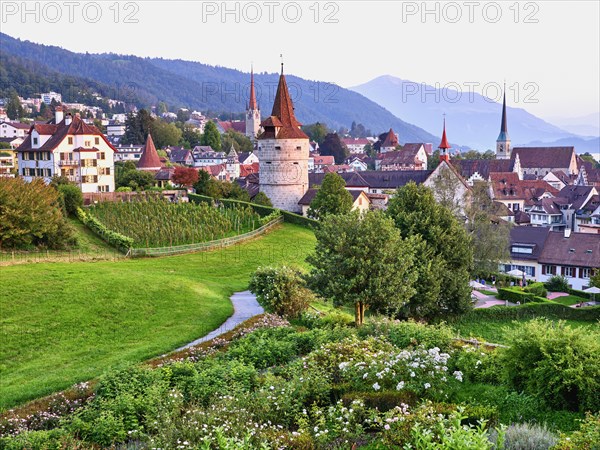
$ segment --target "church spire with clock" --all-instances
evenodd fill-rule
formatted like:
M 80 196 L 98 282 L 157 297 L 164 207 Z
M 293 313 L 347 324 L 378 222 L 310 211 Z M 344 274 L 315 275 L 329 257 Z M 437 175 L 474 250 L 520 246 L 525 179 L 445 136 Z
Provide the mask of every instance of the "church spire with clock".
M 510 159 L 512 150 L 511 145 L 511 141 L 508 133 L 507 126 L 506 99 L 506 86 L 504 89 L 503 110 L 502 115 L 501 130 L 496 143 L 496 159 Z
M 261 115 L 256 98 L 254 81 L 253 68 L 251 70 L 251 78 L 250 93 L 247 111 L 246 113 L 245 132 L 246 136 L 252 141 L 255 142 L 256 138 L 259 133 L 261 119 Z

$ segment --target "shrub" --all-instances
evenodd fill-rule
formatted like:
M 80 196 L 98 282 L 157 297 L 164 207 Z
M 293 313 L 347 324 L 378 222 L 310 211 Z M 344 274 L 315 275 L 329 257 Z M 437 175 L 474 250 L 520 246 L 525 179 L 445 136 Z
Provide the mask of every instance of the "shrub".
M 131 187 L 125 186 L 123 186 L 116 189 L 116 192 L 131 192 L 133 191 Z
M 524 424 L 515 424 L 510 426 L 505 430 L 504 441 L 504 450 L 548 450 L 557 443 L 557 437 L 543 426 L 535 424 L 522 423 Z
M 518 302 L 522 304 L 527 303 L 541 303 L 548 302 L 547 298 L 540 297 L 532 292 L 527 292 L 518 288 L 499 288 L 497 297 L 502 300 L 510 301 L 516 303 Z
M 524 288 L 524 292 L 531 293 L 536 296 L 544 298 L 548 297 L 547 296 L 547 291 L 544 285 L 544 283 L 538 282 L 534 283 L 532 283 L 528 285 Z
M 109 244 L 122 251 L 132 248 L 134 244 L 134 240 L 131 238 L 110 230 L 95 218 L 79 207 L 77 210 L 77 216 L 81 222 L 85 225 L 92 231 L 98 235 Z
M 47 450 L 72 449 L 74 450 L 87 448 L 88 446 L 78 442 L 63 429 L 56 429 L 48 431 L 35 431 L 22 433 L 12 438 L 0 438 L 0 447 L 4 450 Z
M 427 348 L 438 347 L 445 350 L 450 348 L 454 334 L 453 330 L 445 324 L 429 325 L 411 320 L 407 321 L 390 320 L 385 318 L 380 318 L 368 322 L 358 330 L 359 336 L 372 336 L 383 335 L 393 344 L 401 348 L 421 345 Z
M 60 198 L 58 191 L 52 187 L 46 185 L 42 179 L 35 179 L 31 182 L 27 182 L 20 178 L 12 178 L 0 177 L 0 248 L 28 249 L 34 247 L 46 247 L 56 249 L 61 249 L 76 244 L 73 230 L 61 211 Z
M 585 419 L 581 421 L 581 428 L 570 435 L 562 435 L 560 440 L 556 447 L 553 448 L 556 450 L 596 450 L 600 449 L 600 414 L 593 415 L 588 413 Z
M 567 278 L 559 275 L 555 275 L 548 280 L 545 284 L 546 288 L 550 291 L 555 292 L 568 292 L 569 287 Z
M 456 321 L 467 323 L 477 321 L 497 320 L 500 321 L 511 320 L 532 319 L 542 317 L 549 319 L 560 320 L 568 320 L 587 321 L 594 322 L 600 319 L 600 307 L 578 308 L 573 308 L 553 302 L 548 301 L 547 303 L 531 303 L 515 307 L 506 307 L 500 306 L 489 308 L 474 309 Z
M 543 399 L 550 406 L 557 409 L 600 411 L 600 398 L 597 394 L 600 390 L 600 340 L 598 335 L 589 331 L 570 327 L 563 322 L 554 323 L 538 319 L 524 324 L 512 332 L 509 348 L 501 349 L 501 360 L 505 369 L 505 378 L 509 385 L 518 390 Z
M 297 317 L 307 308 L 309 303 L 314 297 L 310 290 L 305 287 L 305 283 L 301 276 L 301 272 L 297 269 L 286 266 L 279 267 L 261 267 L 255 271 L 251 279 L 249 288 L 257 297 L 258 302 L 266 311 L 275 313 L 286 317 L 293 318 Z
M 67 185 L 63 184 L 58 186 L 57 188 L 62 197 L 66 213 L 72 215 L 76 215 L 77 211 L 77 208 L 81 208 L 83 205 L 83 196 L 81 191 L 78 186 L 72 185 Z
M 464 375 L 466 380 L 473 382 L 491 383 L 496 384 L 501 382 L 501 376 L 502 368 L 499 362 L 499 351 L 467 346 L 456 352 L 453 359 L 453 365 L 452 370 L 460 370 Z

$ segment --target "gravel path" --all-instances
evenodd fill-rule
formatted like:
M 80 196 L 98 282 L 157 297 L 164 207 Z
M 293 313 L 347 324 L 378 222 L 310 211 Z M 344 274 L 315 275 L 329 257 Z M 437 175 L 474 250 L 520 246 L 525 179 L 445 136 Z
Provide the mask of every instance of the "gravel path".
M 177 351 L 186 349 L 215 338 L 231 330 L 243 322 L 257 315 L 262 314 L 265 310 L 257 303 L 256 296 L 249 291 L 244 291 L 242 292 L 234 293 L 230 298 L 234 308 L 234 313 L 218 328 L 212 331 L 203 337 L 196 340 L 176 350 Z

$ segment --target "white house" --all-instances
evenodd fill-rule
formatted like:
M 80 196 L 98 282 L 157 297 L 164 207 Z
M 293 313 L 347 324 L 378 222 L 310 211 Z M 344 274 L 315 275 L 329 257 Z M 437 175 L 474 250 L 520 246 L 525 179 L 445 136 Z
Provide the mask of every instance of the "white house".
M 0 123 L 0 138 L 15 138 L 20 137 L 24 138 L 32 124 L 28 124 L 17 122 L 9 122 L 5 121 Z
M 84 123 L 79 116 L 72 117 L 69 113 L 64 117 L 61 106 L 56 108 L 54 123 L 42 124 L 36 124 L 32 126 L 28 135 L 16 151 L 18 155 L 19 174 L 27 181 L 31 181 L 35 178 L 43 178 L 48 184 L 54 175 L 61 175 L 76 183 L 81 189 L 83 193 L 114 192 L 115 188 L 114 175 L 114 155 L 115 149 L 101 132 L 96 127 Z

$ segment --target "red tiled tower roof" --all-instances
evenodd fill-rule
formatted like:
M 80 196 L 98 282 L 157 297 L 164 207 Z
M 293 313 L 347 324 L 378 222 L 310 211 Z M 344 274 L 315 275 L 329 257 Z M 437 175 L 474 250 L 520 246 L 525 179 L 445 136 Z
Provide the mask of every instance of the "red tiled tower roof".
M 399 143 L 395 133 L 394 132 L 392 128 L 391 127 L 384 141 L 381 145 L 382 148 L 396 147 Z
M 446 129 L 445 118 L 444 119 L 444 124 L 443 131 L 442 140 L 438 148 L 441 150 L 440 155 L 440 161 L 444 161 L 449 162 L 450 158 L 448 150 L 451 148 L 448 142 L 446 133 Z
M 258 110 L 258 107 L 256 99 L 254 83 L 253 68 L 251 71 L 251 78 L 250 95 L 248 109 L 251 110 Z
M 259 139 L 308 139 L 308 137 L 300 128 L 301 124 L 295 117 L 293 104 L 288 89 L 285 77 L 282 70 L 279 80 L 279 83 L 272 111 L 271 116 L 264 120 L 261 124 L 264 130 Z
M 162 164 L 150 134 L 149 133 L 146 142 L 137 167 L 141 170 L 159 170 L 162 166 Z

